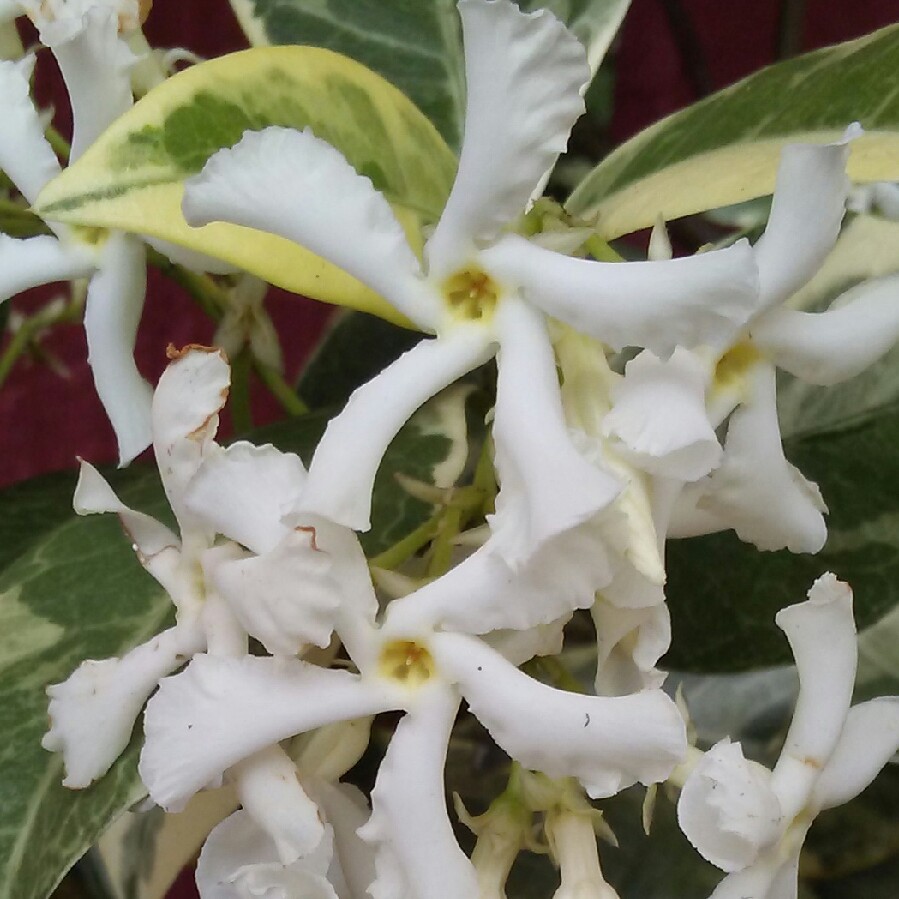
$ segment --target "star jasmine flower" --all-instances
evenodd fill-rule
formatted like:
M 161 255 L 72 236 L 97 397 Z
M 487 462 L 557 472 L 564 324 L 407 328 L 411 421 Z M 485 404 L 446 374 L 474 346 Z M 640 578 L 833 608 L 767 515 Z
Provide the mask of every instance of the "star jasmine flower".
M 151 442 L 150 409 L 152 391 L 133 363 L 133 348 L 146 290 L 145 251 L 139 239 L 114 232 L 95 241 L 74 230 L 48 221 L 54 235 L 20 239 L 0 235 L 0 301 L 27 289 L 53 281 L 89 278 L 85 315 L 88 351 L 96 388 L 118 438 L 121 464 L 126 464 Z M 27 3 L 21 4 L 36 25 L 42 42 L 51 49 L 58 63 L 67 88 L 73 112 L 74 130 L 70 160 L 74 162 L 105 128 L 131 106 L 130 70 L 136 59 L 119 33 L 121 29 L 138 26 L 138 5 L 134 0 Z M 39 116 L 30 98 L 29 80 L 34 61 L 31 56 L 16 63 L 0 60 L 0 114 L 5 124 L 0 137 L 0 165 L 29 203 L 34 203 L 42 187 L 60 172 L 60 165 L 43 132 Z
M 849 708 L 858 657 L 850 588 L 828 573 L 814 582 L 807 601 L 781 610 L 776 620 L 790 642 L 799 672 L 800 693 L 783 749 L 773 771 L 743 757 L 740 745 L 723 740 L 706 753 L 685 782 L 678 806 L 678 819 L 683 832 L 705 858 L 729 874 L 714 891 L 713 899 L 796 899 L 799 853 L 808 830 L 819 811 L 848 802 L 864 789 L 899 748 L 899 697 L 878 698 Z
M 830 145 L 790 145 L 783 151 L 768 227 L 754 248 L 762 287 L 762 303 L 725 353 L 677 351 L 666 363 L 646 350 L 629 363 L 604 428 L 633 462 L 655 473 L 689 483 L 679 495 L 671 516 L 669 536 L 680 537 L 733 528 L 740 538 L 764 550 L 790 549 L 795 552 L 818 552 L 826 540 L 825 504 L 817 488 L 792 466 L 784 457 L 776 408 L 776 366 L 811 384 L 829 385 L 853 377 L 885 353 L 899 336 L 899 277 L 870 282 L 839 297 L 825 313 L 806 313 L 790 309 L 784 304 L 819 269 L 838 236 L 849 184 L 844 171 L 849 139 Z M 710 431 L 728 422 L 723 454 L 717 464 Z M 715 469 L 709 477 L 697 480 L 704 463 L 711 461 Z M 702 452 L 710 454 L 700 465 Z
M 372 482 L 386 446 L 415 409 L 448 384 L 496 354 L 500 371 L 493 434 L 502 489 L 492 523 L 496 550 L 511 567 L 520 566 L 536 548 L 606 507 L 621 490 L 616 478 L 584 459 L 570 439 L 561 411 L 558 382 L 546 316 L 562 319 L 614 346 L 640 345 L 666 356 L 679 344 L 725 343 L 758 303 L 755 263 L 749 244 L 671 262 L 614 264 L 572 259 L 507 232 L 541 187 L 584 107 L 581 95 L 590 77 L 584 48 L 547 10 L 525 15 L 508 0 L 460 0 L 468 96 L 464 140 L 457 177 L 441 219 L 425 246 L 423 266 L 412 251 L 386 200 L 331 147 L 310 133 L 275 128 L 245 135 L 236 146 L 213 156 L 202 173 L 185 185 L 184 213 L 193 225 L 221 219 L 277 233 L 330 260 L 377 291 L 434 340 L 427 338 L 353 395 L 344 411 L 331 422 L 312 462 L 303 508 L 357 530 L 368 528 Z
M 360 568 L 356 582 L 368 582 L 364 615 L 342 603 L 336 613 L 338 634 L 352 629 L 357 641 L 347 648 L 360 673 L 322 668 L 297 659 L 197 655 L 182 673 L 164 680 L 147 707 L 140 773 L 153 799 L 164 807 L 175 807 L 242 760 L 292 735 L 333 722 L 394 709 L 406 712 L 392 739 L 373 792 L 373 813 L 360 835 L 377 847 L 374 897 L 466 897 L 477 894 L 475 871 L 454 840 L 445 805 L 442 776 L 448 740 L 462 697 L 501 747 L 524 765 L 556 777 L 575 776 L 592 796 L 609 796 L 637 781 L 649 783 L 665 779 L 685 752 L 684 724 L 673 702 L 658 689 L 616 698 L 583 696 L 554 689 L 532 680 L 483 640 L 461 634 L 426 631 L 409 632 L 393 626 L 389 607 L 382 627 L 371 626 L 377 604 L 366 572 Z M 357 618 L 355 628 L 347 628 L 345 618 Z

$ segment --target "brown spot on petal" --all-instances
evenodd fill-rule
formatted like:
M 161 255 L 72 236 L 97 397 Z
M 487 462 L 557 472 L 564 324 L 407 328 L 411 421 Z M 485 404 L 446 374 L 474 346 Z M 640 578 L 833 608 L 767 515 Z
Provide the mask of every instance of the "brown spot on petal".
M 294 529 L 298 532 L 306 533 L 310 535 L 310 545 L 313 550 L 317 552 L 323 551 L 318 546 L 316 540 L 316 528 L 312 526 L 299 526 Z
M 807 766 L 816 770 L 820 770 L 824 767 L 822 762 L 818 759 L 813 756 L 806 756 L 800 759 L 801 763 Z
M 167 359 L 174 361 L 179 359 L 194 351 L 209 353 L 219 353 L 225 361 L 228 361 L 226 354 L 220 347 L 189 343 L 178 349 L 173 343 L 169 342 L 166 351 Z
M 142 25 L 145 22 L 152 8 L 153 0 L 139 0 L 138 4 L 139 10 L 139 18 Z

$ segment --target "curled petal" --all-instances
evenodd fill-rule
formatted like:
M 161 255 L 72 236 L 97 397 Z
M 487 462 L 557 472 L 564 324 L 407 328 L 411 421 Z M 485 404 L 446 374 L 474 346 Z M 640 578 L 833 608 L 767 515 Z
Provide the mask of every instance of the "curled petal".
M 443 673 L 457 682 L 471 709 L 501 747 L 525 767 L 539 770 L 551 777 L 577 776 L 591 797 L 608 797 L 639 781 L 648 784 L 666 779 L 687 751 L 684 722 L 674 703 L 658 689 L 624 697 L 593 697 L 557 690 L 529 678 L 478 639 L 456 634 L 439 634 L 431 640 L 432 651 Z
M 663 362 L 649 351 L 644 351 L 627 364 L 624 378 L 613 387 L 613 406 L 603 423 L 603 434 L 613 438 L 620 453 L 637 467 L 649 473 L 688 482 L 704 476 L 720 463 L 722 450 L 706 413 L 705 398 L 707 370 L 698 358 L 679 346 L 668 360 Z
M 610 581 L 611 567 L 600 536 L 589 524 L 566 532 L 546 542 L 517 570 L 510 567 L 499 554 L 492 540 L 440 578 L 429 583 L 413 593 L 390 604 L 384 627 L 398 631 L 434 628 L 477 634 L 506 629 L 525 631 L 554 621 L 578 609 L 587 608 L 593 603 L 595 592 Z
M 297 502 L 306 480 L 306 471 L 299 457 L 291 453 L 285 453 L 270 445 L 256 446 L 245 441 L 238 441 L 225 448 L 211 449 L 185 491 L 185 504 L 192 513 L 201 518 L 218 533 L 240 543 L 256 553 L 265 553 L 274 549 L 292 530 L 281 520 Z
M 180 561 L 180 541 L 170 529 L 150 516 L 124 505 L 100 473 L 89 463 L 82 461 L 73 500 L 74 511 L 79 515 L 103 513 L 113 513 L 117 515 L 141 563 L 170 595 L 176 595 L 177 568 Z
M 496 465 L 501 487 L 491 525 L 494 548 L 512 568 L 520 568 L 543 543 L 589 520 L 618 496 L 621 486 L 617 480 L 583 456 L 572 441 L 565 424 L 555 361 L 546 328 L 540 314 L 520 301 L 507 300 L 498 312 L 501 345 L 493 435 L 496 449 Z
M 201 630 L 197 626 L 179 625 L 164 632 L 119 658 L 83 662 L 66 681 L 48 687 L 50 728 L 41 741 L 46 750 L 62 752 L 66 771 L 64 786 L 78 789 L 86 787 L 105 773 L 128 744 L 136 718 L 148 697 L 162 678 L 182 665 L 190 656 L 202 650 L 204 643 Z
M 85 9 L 81 3 L 55 10 L 57 14 L 45 17 L 42 13 L 45 6 L 41 4 L 34 19 L 42 40 L 52 51 L 58 63 L 68 92 L 73 115 L 73 136 L 70 160 L 75 162 L 108 126 L 131 107 L 133 100 L 131 91 L 130 70 L 137 59 L 124 41 L 119 39 L 119 14 L 114 7 L 97 3 Z
M 196 870 L 196 881 L 201 899 L 282 899 L 286 896 L 301 896 L 305 899 L 338 899 L 337 894 L 326 878 L 332 851 L 330 832 L 315 852 L 288 865 L 281 864 L 274 842 L 246 811 L 239 810 L 217 825 L 210 834 L 200 854 Z
M 182 674 L 163 680 L 156 695 L 148 705 L 145 720 L 146 740 L 140 763 L 141 776 L 155 802 L 165 808 L 180 808 L 190 796 L 244 758 L 284 738 L 336 721 L 360 717 L 398 707 L 397 696 L 388 687 L 363 681 L 360 677 L 345 671 L 322 669 L 302 661 L 248 656 L 238 659 L 198 655 Z
M 165 491 L 183 533 L 201 525 L 185 505 L 186 487 L 213 446 L 212 441 L 218 427 L 218 414 L 227 399 L 230 385 L 230 366 L 219 349 L 190 346 L 179 352 L 170 350 L 173 359 L 160 378 L 152 401 L 152 423 L 154 451 Z
M 849 151 L 848 140 L 824 145 L 800 144 L 788 145 L 782 152 L 769 220 L 764 233 L 754 246 L 759 271 L 761 308 L 768 308 L 784 302 L 815 274 L 834 245 L 839 234 L 850 185 L 845 169 Z
M 44 129 L 30 95 L 30 80 L 35 60 L 32 54 L 18 61 L 0 60 L 0 119 L 4 123 L 0 133 L 0 167 L 30 204 L 34 204 L 43 186 L 60 172 L 60 164 L 44 134 Z M 5 273 L 6 263 L 5 259 L 0 269 Z M 48 278 L 38 284 L 54 279 Z
M 447 813 L 444 782 L 444 767 L 447 745 L 458 706 L 458 695 L 443 686 L 429 690 L 398 725 L 382 762 L 372 795 L 373 810 L 369 821 L 359 833 L 362 838 L 376 847 L 376 878 L 368 890 L 374 899 L 469 899 L 479 894 L 474 868 L 457 843 Z
M 415 410 L 440 390 L 489 359 L 494 350 L 489 331 L 480 327 L 461 326 L 434 340 L 423 340 L 370 381 L 355 391 L 343 411 L 331 420 L 318 446 L 310 467 L 308 484 L 299 506 L 305 511 L 315 513 L 350 528 L 363 531 L 369 528 L 371 497 L 375 475 L 388 445 Z
M 279 745 L 275 744 L 260 751 L 231 769 L 239 800 L 243 808 L 274 842 L 280 863 L 286 866 L 309 854 L 317 847 L 324 837 L 324 827 L 316 804 L 306 793 L 299 781 L 295 764 Z
M 725 739 L 714 746 L 705 754 L 686 780 L 677 807 L 678 821 L 683 832 L 701 855 L 713 864 L 727 872 L 738 871 L 752 864 L 763 848 L 779 838 L 783 819 L 782 812 L 778 799 L 771 787 L 771 771 L 744 757 L 740 744 Z
M 786 816 L 791 819 L 805 806 L 814 784 L 837 746 L 850 705 L 857 664 L 857 644 L 852 609 L 852 592 L 848 586 L 829 573 L 818 578 L 810 589 L 807 601 L 783 609 L 776 615 L 776 622 L 787 636 L 798 668 L 800 689 L 793 717 L 782 752 L 774 771 L 772 784 Z
M 426 249 L 431 276 L 444 277 L 467 260 L 474 252 L 497 238 L 502 229 L 524 210 L 567 143 L 569 132 L 584 110 L 582 95 L 591 77 L 584 46 L 546 9 L 527 15 L 509 1 L 461 0 L 458 7 L 461 18 L 465 56 L 467 99 L 463 142 L 457 176 L 444 213 Z
M 340 152 L 307 129 L 303 132 L 272 126 L 260 132 L 247 131 L 236 145 L 212 155 L 200 175 L 186 181 L 183 207 L 185 217 L 191 225 L 204 225 L 214 221 L 227 221 L 276 234 L 298 243 L 366 284 L 424 330 L 432 331 L 440 315 L 440 301 L 421 276 L 419 263 L 406 240 L 405 234 L 385 198 L 376 191 L 369 179 L 358 174 Z
M 899 276 L 865 283 L 843 295 L 825 312 L 809 313 L 786 309 L 775 309 L 760 317 L 751 327 L 753 340 L 777 365 L 804 381 L 820 385 L 831 385 L 855 376 L 872 364 L 892 347 L 899 338 Z
M 341 587 L 335 578 L 334 561 L 329 553 L 314 544 L 314 534 L 300 530 L 291 532 L 275 549 L 261 556 L 249 556 L 212 565 L 207 571 L 218 592 L 227 600 L 236 618 L 247 633 L 259 640 L 272 655 L 293 656 L 299 653 L 304 645 L 311 644 L 324 648 L 329 644 L 341 595 Z
M 880 771 L 899 750 L 899 697 L 892 696 L 878 698 L 858 705 L 850 709 L 837 745 L 814 787 L 814 804 L 819 808 L 830 808 L 847 803 L 864 790 L 874 779 Z
M 518 236 L 508 235 L 481 255 L 485 266 L 504 282 L 520 285 L 524 297 L 551 315 L 619 350 L 626 346 L 640 346 L 667 358 L 678 344 L 689 348 L 701 345 L 726 346 L 759 304 L 757 274 L 752 249 L 746 241 L 739 241 L 731 247 L 667 261 L 608 263 L 569 258 L 539 247 Z
M 777 416 L 775 374 L 773 367 L 765 363 L 755 365 L 750 375 L 750 395 L 730 417 L 722 464 L 712 475 L 698 504 L 700 512 L 708 513 L 719 522 L 717 529 L 732 527 L 740 538 L 764 550 L 788 549 L 793 552 L 816 553 L 823 547 L 827 534 L 823 514 L 827 509 L 816 485 L 806 479 L 784 458 Z
M 96 270 L 97 260 L 93 254 L 79 246 L 66 246 L 53 236 L 45 235 L 24 239 L 16 239 L 0 233 L 0 302 L 36 286 L 90 276 Z
M 595 690 L 598 695 L 621 696 L 662 686 L 666 675 L 655 667 L 662 655 L 668 650 L 671 640 L 671 626 L 667 605 L 663 602 L 653 606 L 638 608 L 618 608 L 600 595 L 590 609 L 597 632 L 597 669 L 595 679 Z
M 108 238 L 101 252 L 100 268 L 89 284 L 84 318 L 88 349 L 88 358 L 97 392 L 115 431 L 119 447 L 120 465 L 125 465 L 150 444 L 152 438 L 151 425 L 152 388 L 139 373 L 134 360 L 134 347 L 146 292 L 146 267 L 144 246 L 135 238 L 115 231 Z

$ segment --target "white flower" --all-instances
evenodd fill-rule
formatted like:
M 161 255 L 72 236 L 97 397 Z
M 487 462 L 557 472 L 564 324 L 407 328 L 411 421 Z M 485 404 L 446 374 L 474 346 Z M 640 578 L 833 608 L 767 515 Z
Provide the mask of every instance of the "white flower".
M 28 288 L 55 281 L 90 277 L 85 314 L 89 359 L 96 387 L 117 436 L 121 464 L 126 464 L 151 442 L 150 409 L 152 391 L 133 363 L 133 348 L 146 290 L 145 251 L 139 239 L 114 232 L 92 244 L 70 229 L 48 221 L 54 235 L 20 239 L 0 235 L 0 302 Z M 136 3 L 114 4 L 93 0 L 80 3 L 24 3 L 44 42 L 54 53 L 67 87 L 73 112 L 74 130 L 71 158 L 73 163 L 107 126 L 132 105 L 129 72 L 135 58 L 119 35 L 119 16 Z M 39 117 L 29 95 L 29 78 L 35 59 L 29 56 L 17 63 L 0 60 L 0 116 L 5 124 L 0 134 L 0 165 L 28 202 L 33 204 L 43 186 L 60 172 L 60 165 L 44 134 Z
M 179 623 L 120 658 L 83 662 L 65 682 L 49 687 L 51 727 L 41 743 L 47 750 L 63 752 L 66 769 L 65 786 L 82 788 L 104 774 L 128 743 L 136 717 L 158 681 L 206 646 L 209 622 L 204 622 L 205 593 L 201 565 L 202 554 L 211 546 L 214 533 L 183 506 L 184 489 L 213 445 L 219 412 L 227 395 L 230 375 L 228 366 L 219 352 L 193 348 L 176 359 L 163 373 L 154 397 L 152 409 L 154 448 L 163 484 L 180 529 L 180 538 L 164 524 L 123 504 L 97 470 L 83 461 L 73 503 L 78 514 L 116 513 L 142 565 L 158 581 L 174 603 Z
M 815 274 L 836 240 L 849 186 L 844 170 L 851 128 L 846 140 L 832 145 L 791 145 L 783 152 L 770 220 L 756 248 L 764 305 L 750 318 L 747 328 L 722 357 L 708 358 L 707 414 L 716 428 L 730 414 L 722 464 L 707 479 L 687 487 L 677 504 L 669 536 L 688 536 L 733 528 L 739 537 L 763 550 L 820 551 L 826 539 L 825 504 L 816 485 L 806 479 L 784 456 L 776 407 L 776 366 L 811 384 L 830 385 L 855 376 L 890 349 L 899 337 L 899 277 L 870 281 L 836 299 L 825 313 L 805 313 L 788 308 L 785 301 Z M 670 414 L 685 417 L 701 411 L 695 396 L 682 395 L 678 403 L 669 397 Z M 654 397 L 644 394 L 644 404 Z
M 704 857 L 729 873 L 713 894 L 714 899 L 795 899 L 799 854 L 808 828 L 819 811 L 847 802 L 863 790 L 899 748 L 899 697 L 879 698 L 850 708 L 857 657 L 851 590 L 829 573 L 816 580 L 806 602 L 783 609 L 776 618 L 791 643 L 799 673 L 801 691 L 781 755 L 772 771 L 744 758 L 739 744 L 722 741 L 707 752 L 685 782 L 678 806 L 678 819 L 685 834 Z
M 464 39 L 468 96 L 464 141 L 456 181 L 443 214 L 425 248 L 423 269 L 385 199 L 336 150 L 310 134 L 278 129 L 246 134 L 237 146 L 214 155 L 202 173 L 186 185 L 184 213 L 194 225 L 220 219 L 271 231 L 300 243 L 368 284 L 435 340 L 425 340 L 354 394 L 343 413 L 331 422 L 312 463 L 303 507 L 354 529 L 368 528 L 372 481 L 386 446 L 415 409 L 450 382 L 498 353 L 499 377 L 493 435 L 502 489 L 492 524 L 496 549 L 511 566 L 519 566 L 541 544 L 592 517 L 619 493 L 617 479 L 585 460 L 571 442 L 561 413 L 558 378 L 544 316 L 560 318 L 616 347 L 639 344 L 667 356 L 677 344 L 725 343 L 758 301 L 753 253 L 745 242 L 723 251 L 660 263 L 609 264 L 568 258 L 505 231 L 527 206 L 566 143 L 571 126 L 584 109 L 581 94 L 590 76 L 583 48 L 546 10 L 526 16 L 507 0 L 462 0 L 459 5 Z
M 593 697 L 559 691 L 534 681 L 481 640 L 462 634 L 407 630 L 393 625 L 390 609 L 380 630 L 372 626 L 376 601 L 369 582 L 365 600 L 371 611 L 361 612 L 342 603 L 336 613 L 336 632 L 355 635 L 349 651 L 361 673 L 323 669 L 298 659 L 196 656 L 183 673 L 164 680 L 147 708 L 140 772 L 152 798 L 164 807 L 176 806 L 242 760 L 288 737 L 333 722 L 394 709 L 405 710 L 383 762 L 373 794 L 373 815 L 361 834 L 378 848 L 372 897 L 417 899 L 476 896 L 476 879 L 473 868 L 454 840 L 445 805 L 442 775 L 447 743 L 462 696 L 500 746 L 524 765 L 555 777 L 576 776 L 592 796 L 609 796 L 637 781 L 649 783 L 666 778 L 685 750 L 684 724 L 674 704 L 658 689 L 626 697 Z M 357 582 L 368 579 L 362 568 Z

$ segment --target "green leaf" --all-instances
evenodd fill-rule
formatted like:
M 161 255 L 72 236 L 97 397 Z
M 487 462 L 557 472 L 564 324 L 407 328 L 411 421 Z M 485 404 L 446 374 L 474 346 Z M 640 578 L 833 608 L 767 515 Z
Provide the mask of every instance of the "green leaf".
M 341 408 L 353 391 L 379 373 L 403 353 L 418 343 L 421 335 L 374 316 L 359 312 L 344 311 L 333 318 L 328 331 L 319 343 L 303 371 L 298 387 L 298 393 L 311 408 Z
M 614 151 L 582 182 L 569 199 L 569 211 L 582 217 L 595 216 L 605 237 L 610 238 L 653 225 L 660 215 L 669 220 L 708 209 L 737 203 L 772 192 L 780 151 L 786 143 L 796 141 L 829 141 L 838 138 L 850 123 L 858 120 L 868 133 L 853 143 L 847 171 L 855 181 L 899 180 L 899 92 L 891 88 L 893 76 L 899 67 L 899 26 L 890 26 L 858 40 L 813 52 L 772 66 L 648 128 Z
M 396 320 L 398 315 L 387 303 L 345 273 L 285 239 L 229 224 L 214 223 L 203 228 L 189 228 L 180 211 L 184 179 L 200 171 L 214 151 L 235 144 L 246 130 L 259 130 L 271 125 L 310 129 L 333 145 L 393 203 L 415 245 L 421 221 L 435 220 L 442 210 L 455 174 L 456 158 L 427 119 L 396 88 L 355 61 L 323 49 L 311 47 L 270 47 L 250 50 L 215 59 L 184 70 L 152 90 L 118 121 L 73 165 L 46 186 L 34 207 L 42 217 L 92 228 L 114 228 L 160 238 L 224 260 L 289 290 L 319 299 L 365 309 Z
M 787 458 L 820 487 L 831 512 L 828 518 L 829 536 L 824 549 L 816 556 L 761 552 L 741 542 L 730 532 L 668 543 L 668 586 L 673 632 L 672 647 L 664 664 L 684 671 L 738 671 L 792 661 L 788 643 L 773 621 L 778 608 L 801 601 L 816 577 L 831 570 L 854 589 L 856 623 L 860 630 L 878 621 L 899 603 L 899 508 L 895 487 L 899 477 L 899 404 L 892 405 L 866 424 L 837 432 L 787 440 L 784 445 Z
M 377 4 L 338 0 L 231 0 L 232 6 L 251 43 L 257 46 L 295 44 L 322 46 L 354 58 L 384 77 L 407 95 L 434 124 L 452 148 L 460 148 L 464 120 L 465 84 L 460 24 L 455 0 L 420 0 L 414 4 L 397 0 L 381 0 Z M 597 70 L 629 6 L 631 0 L 521 0 L 521 9 L 528 11 L 546 7 L 567 24 L 586 47 L 593 72 Z
M 83 659 L 117 656 L 161 630 L 171 618 L 171 604 L 140 566 L 114 516 L 75 517 L 70 508 L 75 474 L 40 479 L 0 495 L 0 520 L 7 522 L 0 571 L 0 726 L 5 736 L 0 755 L 0 899 L 43 899 L 111 821 L 143 795 L 136 773 L 139 734 L 108 776 L 85 791 L 63 789 L 61 756 L 43 751 L 39 742 L 47 727 L 46 685 L 64 680 Z M 464 403 L 470 387 L 448 390 L 413 418 L 389 447 L 375 484 L 371 530 L 362 540 L 370 555 L 379 552 L 423 522 L 434 510 L 401 489 L 395 477 L 398 471 L 424 481 L 446 485 L 460 476 L 468 458 Z M 307 463 L 328 419 L 319 412 L 268 427 L 251 436 L 257 442 L 271 441 L 282 449 L 299 453 Z M 124 503 L 159 517 L 171 518 L 155 470 L 136 466 L 113 479 Z

